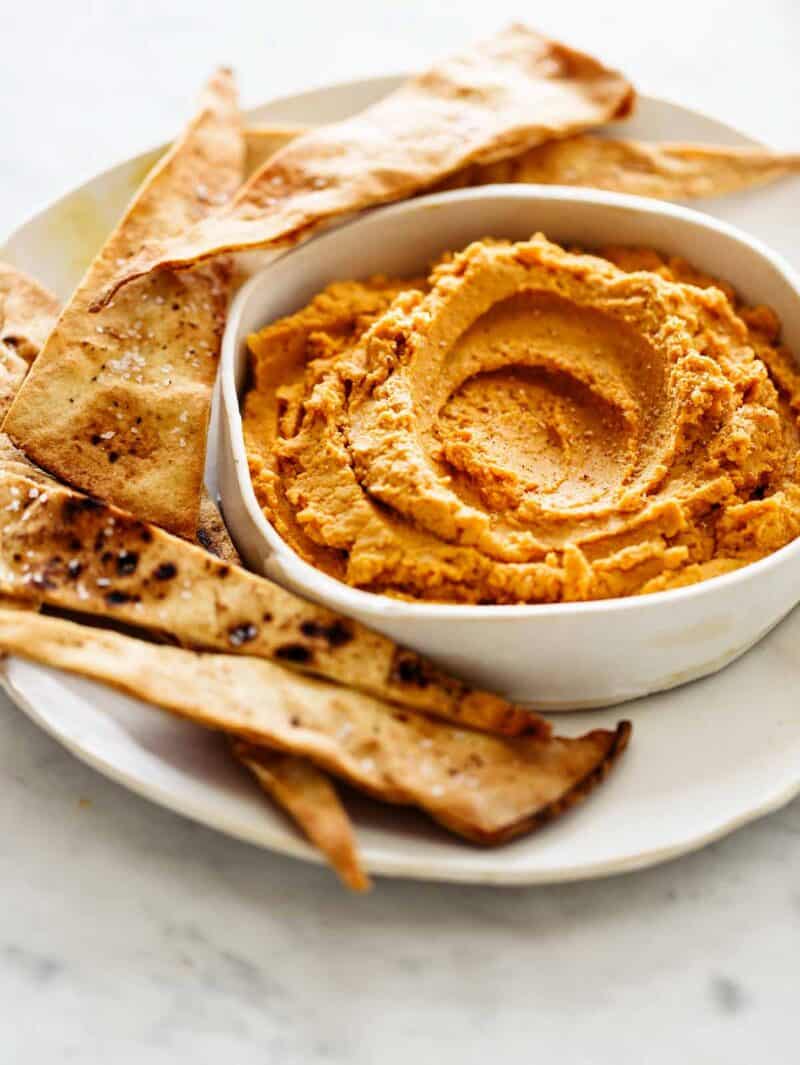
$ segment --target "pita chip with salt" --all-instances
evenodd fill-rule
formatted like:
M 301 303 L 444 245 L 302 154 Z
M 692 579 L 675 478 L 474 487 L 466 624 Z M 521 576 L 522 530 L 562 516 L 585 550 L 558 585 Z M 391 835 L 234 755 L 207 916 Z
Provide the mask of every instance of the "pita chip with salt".
M 479 844 L 499 844 L 534 830 L 581 802 L 603 779 L 627 745 L 631 726 L 624 721 L 614 730 L 595 730 L 576 738 L 528 736 L 498 737 L 434 720 L 407 708 L 393 707 L 371 696 L 286 670 L 258 658 L 197 652 L 142 641 L 113 631 L 92 628 L 59 618 L 0 609 L 0 649 L 99 681 L 177 715 L 256 744 L 306 758 L 365 793 L 386 802 L 417 807 L 456 834 Z
M 150 237 L 119 267 L 93 303 L 95 311 L 104 306 L 121 286 L 156 269 L 184 268 L 225 252 L 269 247 L 294 242 L 327 221 L 364 208 L 409 197 L 471 163 L 488 163 L 519 153 L 556 136 L 565 136 L 630 114 L 635 94 L 627 79 L 590 56 L 553 41 L 524 26 L 515 25 L 444 60 L 352 118 L 310 130 L 270 157 L 227 205 L 178 236 Z
M 228 298 L 229 265 L 220 261 L 179 275 L 165 273 L 132 287 L 100 315 L 89 315 L 89 304 L 127 258 L 148 239 L 171 239 L 229 198 L 242 179 L 244 147 L 234 82 L 229 72 L 222 69 L 212 78 L 202 98 L 200 109 L 184 134 L 154 168 L 66 306 L 6 418 L 4 430 L 35 462 L 65 481 L 188 538 L 195 539 L 198 522 L 210 404 Z

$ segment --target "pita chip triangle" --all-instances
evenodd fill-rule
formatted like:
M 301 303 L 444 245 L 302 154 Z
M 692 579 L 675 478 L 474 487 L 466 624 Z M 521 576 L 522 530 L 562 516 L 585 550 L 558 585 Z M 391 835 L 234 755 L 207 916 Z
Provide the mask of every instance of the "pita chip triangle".
M 89 315 L 88 306 L 125 259 L 147 239 L 171 239 L 229 199 L 242 178 L 244 145 L 232 74 L 220 69 L 206 86 L 198 113 L 178 141 L 156 165 L 68 303 L 5 419 L 4 430 L 31 459 L 64 481 L 186 538 L 194 539 L 198 525 L 210 404 L 228 297 L 229 264 L 219 261 L 178 275 L 166 272 L 131 287 L 99 315 Z
M 350 119 L 313 129 L 291 141 L 267 160 L 227 205 L 177 236 L 149 237 L 131 257 L 120 264 L 93 304 L 95 311 L 105 305 L 120 287 L 151 271 L 184 267 L 229 251 L 272 247 L 298 241 L 322 224 L 352 212 L 411 196 L 468 164 L 493 161 L 517 154 L 555 136 L 563 136 L 629 115 L 635 96 L 628 79 L 592 58 L 518 23 L 445 59 Z

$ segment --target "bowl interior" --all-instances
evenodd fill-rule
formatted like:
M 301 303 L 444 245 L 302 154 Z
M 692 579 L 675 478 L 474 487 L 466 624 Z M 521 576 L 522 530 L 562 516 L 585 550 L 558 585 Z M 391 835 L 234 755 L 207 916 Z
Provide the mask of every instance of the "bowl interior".
M 232 306 L 223 347 L 221 380 L 222 408 L 241 497 L 252 524 L 260 530 L 268 558 L 265 572 L 293 589 L 341 609 L 371 609 L 386 613 L 403 613 L 432 607 L 404 603 L 347 587 L 303 562 L 263 518 L 252 489 L 244 449 L 239 397 L 246 383 L 248 364 L 247 335 L 273 321 L 298 310 L 327 285 L 336 280 L 363 279 L 379 273 L 407 277 L 423 272 L 443 251 L 460 249 L 475 240 L 490 237 L 524 240 L 539 231 L 558 243 L 593 248 L 608 244 L 640 245 L 683 257 L 707 273 L 732 283 L 749 304 L 768 303 L 782 318 L 785 340 L 791 350 L 800 351 L 800 280 L 788 265 L 764 246 L 730 226 L 683 207 L 593 190 L 497 186 L 439 194 L 380 209 L 330 231 L 273 261 L 243 287 Z M 256 568 L 265 569 L 245 546 L 244 555 Z M 508 608 L 553 611 L 554 606 Z M 477 608 L 461 606 L 450 610 L 473 611 Z

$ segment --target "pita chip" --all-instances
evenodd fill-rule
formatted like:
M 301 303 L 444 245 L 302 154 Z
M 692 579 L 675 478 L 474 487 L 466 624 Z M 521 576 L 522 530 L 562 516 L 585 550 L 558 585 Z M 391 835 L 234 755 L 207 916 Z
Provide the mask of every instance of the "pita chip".
M 554 184 L 595 188 L 669 200 L 678 200 L 721 196 L 768 183 L 792 173 L 800 173 L 800 154 L 786 154 L 760 148 L 738 148 L 698 144 L 662 143 L 612 139 L 589 134 L 579 134 L 558 140 L 551 140 L 520 155 L 485 166 L 472 166 L 454 175 L 443 186 L 450 188 L 502 183 Z
M 627 79 L 591 57 L 553 41 L 524 26 L 515 25 L 443 61 L 351 119 L 310 130 L 267 159 L 228 205 L 176 237 L 150 237 L 116 272 L 94 303 L 94 310 L 104 306 L 121 286 L 156 269 L 182 268 L 228 251 L 264 248 L 294 242 L 325 222 L 366 207 L 407 198 L 471 163 L 487 163 L 519 153 L 556 136 L 563 136 L 629 115 L 635 95 Z
M 257 658 L 192 652 L 33 613 L 0 610 L 0 649 L 104 683 L 185 718 L 254 743 L 305 758 L 371 796 L 390 803 L 416 806 L 459 836 L 486 845 L 502 843 L 540 827 L 580 802 L 603 780 L 627 744 L 631 726 L 623 721 L 615 730 L 595 730 L 577 738 L 527 736 L 497 737 L 435 721 L 409 709 L 394 707 L 367 695 L 297 674 Z
M 59 309 L 58 301 L 42 286 L 24 273 L 9 265 L 0 262 L 0 422 L 6 414 L 28 371 L 29 367 L 40 351 L 55 322 Z
M 438 189 L 451 189 L 503 183 L 550 184 L 596 188 L 668 200 L 715 197 L 748 190 L 800 172 L 800 154 L 780 152 L 764 148 L 626 140 L 585 133 L 552 140 L 520 154 L 491 164 L 475 164 L 458 171 L 439 185 Z M 253 170 L 286 144 L 306 131 L 308 126 L 252 126 L 245 131 L 248 165 Z
M 35 280 L 11 265 L 0 263 L 0 343 L 12 350 L 30 366 L 44 344 L 54 324 L 59 311 L 59 304 L 55 297 Z
M 212 78 L 202 98 L 200 109 L 184 134 L 154 168 L 61 315 L 6 418 L 4 430 L 34 461 L 60 478 L 192 540 L 198 527 L 206 438 L 212 390 L 227 305 L 229 267 L 222 261 L 178 275 L 167 273 L 132 287 L 97 317 L 88 313 L 88 306 L 118 268 L 147 239 L 170 239 L 200 220 L 232 194 L 242 175 L 244 150 L 234 84 L 229 72 L 221 70 Z
M 450 677 L 416 653 L 398 647 L 392 641 L 322 607 L 307 602 L 267 580 L 214 557 L 206 551 L 72 489 L 29 476 L 23 464 L 0 462 L 0 592 L 25 599 L 34 595 L 50 606 L 103 618 L 171 637 L 184 646 L 271 658 L 287 666 L 322 675 L 383 698 L 481 729 L 510 734 L 526 731 L 546 735 L 550 725 L 541 717 Z
M 333 785 L 327 775 L 306 759 L 272 750 L 239 740 L 233 744 L 234 754 L 250 771 L 264 791 L 292 818 L 314 846 L 325 856 L 344 884 L 356 893 L 369 890 L 371 883 L 363 868 L 350 819 Z
M 4 416 L 11 405 L 28 372 L 28 363 L 4 344 L 0 343 L 0 417 Z
M 204 492 L 200 504 L 199 520 L 196 541 L 209 552 L 224 561 L 240 565 L 241 559 L 232 541 L 217 504 L 213 501 L 208 492 Z
M 4 417 L 28 372 L 29 365 L 37 355 L 54 325 L 59 311 L 58 301 L 34 280 L 12 267 L 0 263 L 0 320 L 3 324 L 0 334 L 0 419 Z M 225 560 L 237 563 L 241 561 L 225 526 L 218 508 L 205 491 L 201 498 L 196 541 L 210 552 Z M 52 482 L 52 478 L 30 462 L 21 451 L 14 446 L 7 435 L 0 433 L 0 463 L 5 469 L 16 468 L 39 483 Z

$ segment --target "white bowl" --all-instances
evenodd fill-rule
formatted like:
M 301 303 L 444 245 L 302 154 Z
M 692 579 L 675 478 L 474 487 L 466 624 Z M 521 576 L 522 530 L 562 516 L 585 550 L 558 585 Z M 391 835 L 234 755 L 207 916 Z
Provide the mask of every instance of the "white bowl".
M 239 398 L 247 376 L 246 335 L 300 308 L 331 281 L 386 273 L 397 277 L 418 274 L 440 253 L 488 236 L 521 240 L 540 230 L 558 243 L 641 245 L 681 255 L 710 274 L 730 281 L 749 303 L 769 303 L 781 317 L 788 346 L 800 353 L 800 279 L 780 257 L 735 228 L 685 208 L 612 193 L 554 187 L 497 186 L 427 196 L 375 211 L 316 238 L 272 262 L 243 286 L 233 303 L 223 343 L 218 426 L 218 482 L 226 521 L 239 550 L 250 567 L 305 597 L 327 605 L 427 655 L 455 673 L 524 704 L 552 711 L 603 706 L 662 690 L 714 672 L 747 650 L 800 601 L 800 540 L 739 571 L 688 587 L 639 597 L 583 603 L 510 606 L 474 606 L 404 602 L 349 587 L 309 566 L 285 543 L 261 513 L 252 488 L 244 446 Z

